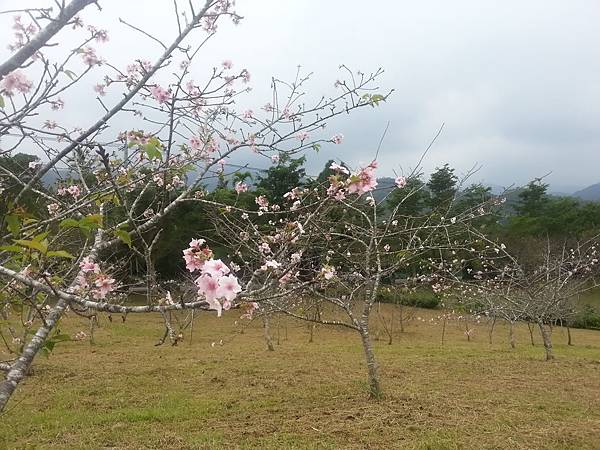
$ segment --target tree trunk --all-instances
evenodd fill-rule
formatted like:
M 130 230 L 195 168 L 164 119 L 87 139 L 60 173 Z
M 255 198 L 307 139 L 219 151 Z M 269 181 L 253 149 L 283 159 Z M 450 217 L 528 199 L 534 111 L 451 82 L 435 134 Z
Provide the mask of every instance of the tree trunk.
M 375 399 L 381 398 L 383 394 L 379 378 L 377 361 L 376 362 L 368 329 L 368 324 L 361 324 L 359 330 L 363 347 L 365 354 L 368 372 L 369 394 L 370 398 Z
M 535 346 L 534 336 L 533 331 L 533 327 L 531 323 L 529 322 L 527 322 L 528 327 L 530 335 L 531 345 L 534 346 Z
M 394 312 L 395 308 L 393 307 L 392 309 L 390 325 L 389 336 L 388 345 L 392 345 L 393 341 L 394 325 Z
M 90 317 L 90 345 L 94 345 L 95 343 L 95 338 L 94 334 L 95 330 L 95 327 L 97 323 L 97 317 L 95 314 Z
M 447 318 L 445 314 L 444 313 L 444 317 L 442 331 L 441 340 L 441 344 L 443 347 L 444 343 L 446 327 Z
M 572 339 L 571 330 L 569 326 L 567 324 L 566 329 L 567 329 L 568 343 L 569 346 L 573 346 Z
M 4 410 L 8 401 L 18 385 L 27 374 L 36 355 L 41 348 L 63 314 L 67 305 L 67 300 L 59 299 L 54 307 L 46 318 L 44 322 L 24 348 L 22 354 L 11 367 L 6 376 L 6 379 L 0 383 L 0 413 Z
M 274 351 L 274 348 L 271 336 L 270 329 L 270 318 L 267 314 L 263 318 L 264 335 L 267 346 L 267 350 L 270 351 Z
M 538 325 L 540 329 L 541 333 L 546 354 L 546 360 L 548 361 L 554 359 L 553 348 L 552 350 L 551 332 L 544 324 L 542 321 L 538 321 Z
M 280 345 L 280 319 L 281 321 L 280 317 L 278 317 L 277 322 L 277 345 Z
M 495 326 L 496 321 L 496 317 L 493 318 L 493 319 L 489 333 L 489 344 L 492 345 L 493 341 L 493 334 Z
M 514 328 L 514 323 L 515 322 L 511 321 L 509 323 L 509 329 L 510 345 L 512 349 L 515 349 L 516 347 L 515 335 Z
M 404 314 L 403 306 L 404 305 L 400 304 L 400 308 L 399 312 L 400 332 L 403 333 L 405 332 L 404 323 L 404 317 L 403 312 Z

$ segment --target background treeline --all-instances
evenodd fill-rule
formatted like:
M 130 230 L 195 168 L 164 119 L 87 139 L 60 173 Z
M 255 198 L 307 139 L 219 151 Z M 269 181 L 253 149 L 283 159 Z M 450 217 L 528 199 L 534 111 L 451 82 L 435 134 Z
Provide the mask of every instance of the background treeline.
M 538 178 L 525 186 L 499 194 L 493 193 L 492 188 L 479 183 L 469 184 L 459 179 L 453 168 L 447 164 L 438 168 L 428 176 L 420 175 L 409 177 L 404 191 L 394 189 L 394 179 L 381 178 L 374 195 L 380 204 L 381 218 L 385 220 L 386 212 L 397 207 L 401 214 L 413 217 L 426 216 L 433 211 L 444 211 L 449 217 L 454 213 L 471 209 L 488 200 L 498 198 L 498 206 L 491 215 L 482 216 L 476 224 L 487 236 L 505 244 L 511 253 L 524 262 L 534 258 L 540 245 L 560 245 L 600 233 L 600 203 L 585 201 L 570 197 L 553 196 L 548 193 L 548 185 Z M 325 182 L 332 173 L 330 160 L 316 177 L 308 177 L 304 167 L 305 159 L 283 157 L 266 171 L 236 171 L 230 175 L 224 174 L 216 176 L 213 185 L 200 188 L 202 198 L 251 210 L 258 210 L 255 199 L 258 195 L 265 195 L 271 203 L 283 203 L 285 193 L 298 186 L 311 188 Z M 163 280 L 180 278 L 186 273 L 181 254 L 192 236 L 206 238 L 219 257 L 226 257 L 230 250 L 222 242 L 210 219 L 210 214 L 220 213 L 200 202 L 188 201 L 178 206 L 176 211 L 169 216 L 168 223 L 161 223 L 162 233 L 153 256 L 158 277 Z M 437 307 L 440 301 L 432 292 L 420 292 L 416 294 L 402 294 L 391 289 L 379 300 L 423 307 Z M 133 284 L 145 273 L 144 261 L 128 253 L 124 247 L 122 252 L 117 252 L 109 257 L 120 262 Z M 600 314 L 596 311 L 600 294 L 591 292 L 585 300 L 578 320 L 580 326 L 600 328 Z M 21 171 L 23 182 L 33 174 L 27 165 L 37 158 L 31 155 L 19 154 L 12 157 L 0 157 L 0 166 Z M 160 207 L 161 199 L 156 199 L 156 193 L 149 189 L 138 206 L 139 214 L 150 213 Z M 48 213 L 44 205 L 38 205 L 26 197 L 23 201 L 24 214 L 44 218 Z M 122 220 L 124 212 L 116 205 L 108 217 L 117 222 Z M 233 188 L 237 181 L 248 183 L 249 190 L 238 194 Z M 12 206 L 5 203 L 10 196 L 5 194 L 0 202 L 0 213 L 4 214 Z M 88 183 L 93 183 L 94 175 L 83 173 Z M 47 189 L 50 181 L 35 186 L 41 190 Z M 133 190 L 127 194 L 134 199 L 139 192 Z M 169 195 L 176 196 L 179 189 L 174 189 Z M 352 220 L 351 216 L 344 214 L 343 220 Z M 393 286 L 393 279 L 388 279 L 389 286 Z M 6 189 L 11 189 L 10 184 L 4 183 Z M 406 189 L 413 193 L 407 198 Z M 181 175 L 191 177 L 193 173 Z

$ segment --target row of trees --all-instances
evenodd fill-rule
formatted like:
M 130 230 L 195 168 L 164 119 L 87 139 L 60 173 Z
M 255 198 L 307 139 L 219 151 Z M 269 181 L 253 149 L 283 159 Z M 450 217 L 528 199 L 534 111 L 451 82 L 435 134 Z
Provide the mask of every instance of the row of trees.
M 307 180 L 302 166 L 306 155 L 318 148 L 342 144 L 343 135 L 326 132 L 329 119 L 380 105 L 389 96 L 375 86 L 381 70 L 368 74 L 341 67 L 331 95 L 319 96 L 311 104 L 304 91 L 307 78 L 300 73 L 289 83 L 273 80 L 271 97 L 260 110 L 237 110 L 251 74 L 226 59 L 205 74 L 200 54 L 224 20 L 241 21 L 229 0 L 174 2 L 174 38 L 166 43 L 139 27 L 122 22 L 158 46 L 153 62 L 134 57 L 124 69 L 102 59 L 98 47 L 109 38 L 109 33 L 83 21 L 79 13 L 97 1 L 75 0 L 68 4 L 55 2 L 54 8 L 24 9 L 14 22 L 14 52 L 0 67 L 0 119 L 2 196 L 0 230 L 0 338 L 11 358 L 0 364 L 6 378 L 0 383 L 0 409 L 4 408 L 39 353 L 51 352 L 58 342 L 70 338 L 56 331 L 67 309 L 92 320 L 97 314 L 157 313 L 164 319 L 164 338 L 176 343 L 179 335 L 171 316 L 179 311 L 240 309 L 244 318 L 282 314 L 310 322 L 350 328 L 359 336 L 367 363 L 370 396 L 379 397 L 382 392 L 370 331 L 370 316 L 381 289 L 392 283 L 410 291 L 426 286 L 449 297 L 472 287 L 487 298 L 508 298 L 496 293 L 519 290 L 536 304 L 546 298 L 547 289 L 535 290 L 514 280 L 545 280 L 544 276 L 527 279 L 527 273 L 560 273 L 557 298 L 565 298 L 564 286 L 590 289 L 597 261 L 585 249 L 586 265 L 573 264 L 571 247 L 564 247 L 563 260 L 531 265 L 521 263 L 493 232 L 503 200 L 479 185 L 462 191 L 451 167 L 443 166 L 424 184 L 416 172 L 395 178 L 392 191 L 378 191 L 377 160 L 357 169 L 333 160 L 316 180 Z M 90 79 L 97 83 L 87 95 L 102 108 L 98 118 L 87 125 L 54 122 L 52 110 L 68 107 L 68 93 L 79 95 Z M 248 151 L 274 164 L 252 185 L 244 169 L 229 170 L 228 157 Z M 146 301 L 141 306 L 128 303 L 129 284 L 143 282 Z M 52 41 L 68 28 L 78 35 L 81 43 L 73 49 Z M 127 130 L 113 129 L 116 114 L 130 115 L 131 125 Z M 541 326 L 557 317 L 554 313 L 538 316 Z M 204 186 L 216 178 L 219 188 L 208 193 Z M 111 91 L 119 92 L 112 103 L 102 97 Z M 36 158 L 22 154 L 29 148 L 36 148 Z M 178 278 L 178 289 L 162 278 Z M 491 315 L 499 308 L 481 308 Z M 523 308 L 521 318 L 532 310 Z

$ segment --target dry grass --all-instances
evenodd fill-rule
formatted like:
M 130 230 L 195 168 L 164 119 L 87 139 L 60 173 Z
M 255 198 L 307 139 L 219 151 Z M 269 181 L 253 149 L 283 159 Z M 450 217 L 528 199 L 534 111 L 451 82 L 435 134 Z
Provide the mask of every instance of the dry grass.
M 307 326 L 290 322 L 287 326 L 287 340 L 281 325 L 275 352 L 266 352 L 258 322 L 240 335 L 235 312 L 221 319 L 204 313 L 197 321 L 193 343 L 185 341 L 178 346 L 153 347 L 163 328 L 157 315 L 129 317 L 125 323 L 102 320 L 95 346 L 85 342 L 60 343 L 50 359 L 38 358 L 35 373 L 19 390 L 0 422 L 0 446 L 11 448 L 211 448 L 417 448 L 421 449 L 488 448 L 600 448 L 600 332 L 574 330 L 575 347 L 567 347 L 563 329 L 554 329 L 556 361 L 544 362 L 542 346 L 531 347 L 526 325 L 517 329 L 518 349 L 511 351 L 507 346 L 508 332 L 504 325 L 497 326 L 494 345 L 488 345 L 486 328 L 478 327 L 473 342 L 467 342 L 462 329 L 450 323 L 444 347 L 440 346 L 440 326 L 413 321 L 391 346 L 383 339 L 375 343 L 386 396 L 382 401 L 367 401 L 365 370 L 359 339 L 350 331 L 328 328 L 317 328 L 314 342 L 309 345 Z M 70 317 L 62 326 L 70 334 L 88 327 L 81 319 Z M 213 347 L 210 342 L 224 340 L 226 345 Z M 433 312 L 418 311 L 425 318 Z M 277 321 L 273 325 L 277 342 Z

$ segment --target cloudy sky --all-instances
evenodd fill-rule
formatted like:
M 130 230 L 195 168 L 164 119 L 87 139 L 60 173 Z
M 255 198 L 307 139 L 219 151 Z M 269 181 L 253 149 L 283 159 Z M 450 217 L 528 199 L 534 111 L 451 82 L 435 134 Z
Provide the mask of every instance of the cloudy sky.
M 328 158 L 338 158 L 354 165 L 371 159 L 388 121 L 390 125 L 380 153 L 381 176 L 411 169 L 443 122 L 445 128 L 424 162 L 425 172 L 448 162 L 462 174 L 474 166 L 481 167 L 475 179 L 498 185 L 521 184 L 552 171 L 547 179 L 555 191 L 569 191 L 600 181 L 600 3 L 596 0 L 463 0 L 381 1 L 373 3 L 355 0 L 238 0 L 237 9 L 245 18 L 239 26 L 224 26 L 202 56 L 209 67 L 226 58 L 251 71 L 257 110 L 266 100 L 271 76 L 290 79 L 300 64 L 305 72 L 315 72 L 309 88 L 316 94 L 332 94 L 340 63 L 367 72 L 383 67 L 386 71 L 379 83 L 382 89 L 396 89 L 389 101 L 375 110 L 363 111 L 334 123 L 331 127 L 345 135 L 344 145 L 331 147 L 309 160 L 309 172 L 317 173 Z M 109 29 L 111 40 L 102 50 L 102 57 L 125 64 L 135 57 L 155 57 L 160 49 L 153 43 L 133 34 L 117 22 L 120 16 L 165 38 L 173 37 L 174 23 L 171 0 L 100 0 L 105 12 L 99 14 L 90 6 L 85 19 Z M 23 4 L 38 4 L 43 2 L 0 0 L 0 9 Z

